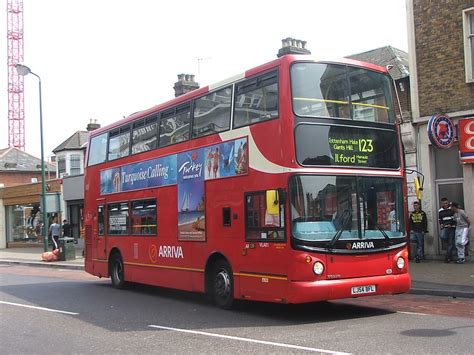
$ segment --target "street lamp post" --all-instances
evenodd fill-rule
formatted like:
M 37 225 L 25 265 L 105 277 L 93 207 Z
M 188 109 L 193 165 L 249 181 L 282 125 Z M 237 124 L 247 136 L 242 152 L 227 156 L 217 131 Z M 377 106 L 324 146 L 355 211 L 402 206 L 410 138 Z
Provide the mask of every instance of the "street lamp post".
M 16 64 L 15 67 L 19 75 L 24 76 L 31 74 L 37 77 L 39 81 L 39 96 L 40 118 L 40 131 L 41 153 L 41 168 L 42 180 L 41 184 L 42 196 L 42 203 L 43 225 L 44 251 L 48 251 L 48 232 L 49 226 L 47 213 L 46 202 L 46 192 L 45 169 L 44 153 L 43 130 L 42 107 L 42 101 L 41 80 L 40 76 L 32 72 L 30 68 L 24 65 L 20 64 Z

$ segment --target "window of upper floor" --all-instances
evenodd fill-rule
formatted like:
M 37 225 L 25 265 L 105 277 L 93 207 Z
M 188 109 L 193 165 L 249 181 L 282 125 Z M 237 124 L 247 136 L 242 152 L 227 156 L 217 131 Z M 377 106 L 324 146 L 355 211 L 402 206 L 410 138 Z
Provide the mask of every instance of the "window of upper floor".
M 81 168 L 81 163 L 82 155 L 78 154 L 71 154 L 70 157 L 70 170 L 69 175 L 73 176 L 75 175 L 79 175 L 82 173 Z
M 474 83 L 474 7 L 473 7 L 463 10 L 463 17 L 464 39 L 464 50 L 465 64 L 466 82 L 470 83 Z
M 66 173 L 66 157 L 64 156 L 59 156 L 57 159 L 58 172 L 58 176 L 62 176 L 61 175 Z

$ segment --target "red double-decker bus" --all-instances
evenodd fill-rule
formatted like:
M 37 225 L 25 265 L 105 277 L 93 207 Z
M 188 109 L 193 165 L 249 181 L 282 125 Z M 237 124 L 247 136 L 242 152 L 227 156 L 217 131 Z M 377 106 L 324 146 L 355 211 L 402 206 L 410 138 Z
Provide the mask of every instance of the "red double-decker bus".
M 218 306 L 228 308 L 237 299 L 287 303 L 298 303 L 372 295 L 404 293 L 410 289 L 410 277 L 407 270 L 406 195 L 401 143 L 391 97 L 392 83 L 385 68 L 357 61 L 325 62 L 312 60 L 307 56 L 287 55 L 225 81 L 196 90 L 92 132 L 89 140 L 87 166 L 85 174 L 85 270 L 94 275 L 111 278 L 113 286 L 121 289 L 127 281 L 211 294 Z

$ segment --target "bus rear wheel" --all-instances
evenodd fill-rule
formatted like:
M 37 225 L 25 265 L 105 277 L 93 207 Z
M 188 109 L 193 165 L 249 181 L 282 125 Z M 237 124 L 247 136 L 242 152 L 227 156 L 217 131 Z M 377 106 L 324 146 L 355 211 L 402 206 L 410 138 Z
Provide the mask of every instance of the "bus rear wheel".
M 112 286 L 117 289 L 121 289 L 124 288 L 125 284 L 124 271 L 124 267 L 122 259 L 120 255 L 116 253 L 112 257 L 110 261 L 110 274 Z
M 225 309 L 231 309 L 234 301 L 233 295 L 234 291 L 233 278 L 231 269 L 229 264 L 224 260 L 220 260 L 216 262 L 214 267 L 213 280 L 213 296 L 215 304 L 219 307 Z

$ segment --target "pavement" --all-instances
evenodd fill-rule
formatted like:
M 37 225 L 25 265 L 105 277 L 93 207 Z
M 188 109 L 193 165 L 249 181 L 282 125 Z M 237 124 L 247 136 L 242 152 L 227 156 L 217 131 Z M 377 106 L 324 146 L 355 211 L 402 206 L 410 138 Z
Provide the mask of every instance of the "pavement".
M 420 263 L 410 262 L 409 269 L 412 279 L 412 286 L 410 293 L 415 294 L 467 298 L 474 298 L 474 256 L 467 256 L 465 264 L 457 264 L 454 262 L 447 264 L 439 260 L 424 260 Z M 84 270 L 84 261 L 81 248 L 76 248 L 76 259 L 72 260 L 51 262 L 44 262 L 40 259 L 44 248 L 38 247 L 32 247 L 30 248 L 16 248 L 0 249 L 0 264 L 12 264 L 29 266 L 34 267 L 49 267 L 67 269 Z

